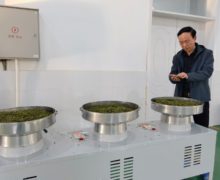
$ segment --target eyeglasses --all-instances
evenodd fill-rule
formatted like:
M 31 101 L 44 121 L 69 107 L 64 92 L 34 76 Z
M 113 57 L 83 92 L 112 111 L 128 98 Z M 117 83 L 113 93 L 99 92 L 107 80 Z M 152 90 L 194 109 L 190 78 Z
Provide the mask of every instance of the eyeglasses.
M 179 41 L 179 44 L 182 45 L 186 44 L 187 45 L 193 42 L 191 41 L 193 40 L 186 40 L 184 41 Z
M 185 45 L 189 45 L 193 43 L 194 43 L 193 39 L 188 39 L 190 40 L 180 41 L 179 40 L 179 44 L 182 46 Z

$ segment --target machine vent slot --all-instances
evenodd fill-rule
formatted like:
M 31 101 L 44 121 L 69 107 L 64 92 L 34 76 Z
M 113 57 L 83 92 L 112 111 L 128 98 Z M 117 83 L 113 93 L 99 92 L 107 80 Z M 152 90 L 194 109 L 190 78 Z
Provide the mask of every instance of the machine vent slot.
M 37 180 L 37 176 L 33 176 L 29 177 L 23 178 L 23 180 Z
M 192 146 L 186 146 L 184 150 L 184 168 L 189 167 L 191 166 L 192 158 Z
M 134 158 L 132 157 L 127 157 L 129 158 L 124 158 L 124 175 L 123 173 L 124 177 L 123 179 L 126 180 L 133 180 L 133 166 Z
M 113 180 L 120 180 L 120 172 L 121 164 L 120 159 L 116 159 L 118 160 L 114 160 L 110 161 L 110 179 Z
M 201 157 L 202 145 L 200 144 L 196 144 L 198 145 L 194 145 L 194 154 L 193 161 L 193 165 L 199 165 L 201 162 Z

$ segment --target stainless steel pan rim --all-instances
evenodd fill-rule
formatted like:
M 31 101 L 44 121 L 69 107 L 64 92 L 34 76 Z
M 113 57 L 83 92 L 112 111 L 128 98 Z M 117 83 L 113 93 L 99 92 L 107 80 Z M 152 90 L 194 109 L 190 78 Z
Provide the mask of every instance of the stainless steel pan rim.
M 50 107 L 44 106 L 27 106 L 25 107 L 21 107 L 5 109 L 0 110 L 0 112 L 3 111 L 7 111 L 22 110 L 40 108 L 51 112 L 51 114 L 50 115 L 43 118 L 33 120 L 29 121 L 19 122 L 0 123 L 0 147 L 8 148 L 27 147 L 31 145 L 33 145 L 39 142 L 42 138 L 42 130 L 47 128 L 56 122 L 55 117 L 57 113 L 58 112 L 54 109 Z
M 82 117 L 87 120 L 95 123 L 104 124 L 116 124 L 128 122 L 134 120 L 138 117 L 139 106 L 136 104 L 130 102 L 116 101 L 98 101 L 89 103 L 83 105 L 80 109 L 82 112 Z M 111 104 L 109 103 L 114 103 L 123 104 L 131 106 L 134 110 L 128 112 L 116 113 L 101 113 L 93 112 L 86 110 L 86 107 L 93 105 L 98 105 L 107 104 Z
M 165 114 L 182 117 L 186 116 L 195 115 L 193 114 L 198 114 L 202 113 L 203 109 L 203 104 L 202 102 L 191 98 L 175 97 L 156 97 L 151 99 L 151 108 L 156 111 Z M 176 106 L 161 104 L 154 102 L 154 100 L 159 99 L 164 99 L 162 98 L 166 99 L 166 98 L 178 100 L 188 100 L 193 101 L 198 103 L 200 105 L 192 106 Z
M 125 137 L 125 136 L 127 129 L 127 122 L 134 120 L 138 117 L 139 106 L 136 104 L 130 102 L 116 101 L 98 101 L 89 103 L 83 105 L 80 109 L 82 112 L 82 116 L 84 119 L 92 122 L 95 123 L 94 130 L 97 133 L 102 136 L 108 135 L 113 136 L 117 135 Z M 110 103 L 122 104 L 127 106 L 132 107 L 132 110 L 127 112 L 115 113 L 102 113 L 92 112 L 87 110 L 87 107 L 93 105 L 101 105 L 112 104 Z M 120 138 L 123 139 L 125 138 Z
M 51 115 L 48 116 L 43 118 L 37 119 L 31 121 L 19 122 L 1 123 L 0 124 L 0 136 L 15 136 L 31 134 L 47 128 L 53 124 L 54 124 L 56 120 L 55 121 L 56 110 L 50 107 L 44 106 L 29 106 L 25 107 L 21 107 L 5 109 L 0 110 L 0 112 L 3 111 L 22 110 L 28 109 L 41 108 L 47 110 L 51 112 Z
M 191 125 L 192 115 L 202 113 L 203 111 L 203 103 L 200 101 L 193 99 L 189 98 L 177 97 L 157 97 L 151 99 L 151 108 L 156 111 L 161 113 L 161 121 L 167 124 L 168 130 L 171 131 L 179 132 L 190 131 L 191 129 Z M 154 101 L 157 99 L 168 99 L 192 101 L 198 103 L 198 105 L 192 106 L 181 106 L 169 105 L 161 104 Z

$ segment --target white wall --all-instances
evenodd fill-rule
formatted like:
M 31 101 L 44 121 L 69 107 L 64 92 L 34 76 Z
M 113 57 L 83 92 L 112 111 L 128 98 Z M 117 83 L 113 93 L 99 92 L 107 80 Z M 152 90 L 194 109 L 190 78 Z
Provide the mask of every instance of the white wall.
M 119 0 L 115 1 L 103 0 L 44 0 L 27 1 L 17 0 L 5 1 L 6 5 L 10 5 L 23 7 L 38 8 L 40 13 L 40 29 L 41 57 L 39 61 L 33 61 L 23 60 L 19 61 L 20 99 L 20 106 L 39 105 L 45 105 L 53 107 L 58 110 L 58 121 L 55 125 L 66 129 L 81 128 L 88 124 L 81 117 L 81 113 L 79 109 L 84 103 L 102 100 L 115 100 L 128 101 L 136 103 L 141 107 L 139 121 L 145 121 L 145 106 L 146 68 L 146 64 L 148 37 L 148 19 L 150 19 L 151 12 L 147 11 L 151 6 L 149 1 L 143 0 Z M 15 85 L 14 62 L 10 61 L 8 64 L 9 71 L 5 72 L 1 71 L 0 80 L 4 86 L 0 86 L 0 104 L 1 108 L 15 106 Z
M 134 71 L 145 71 L 146 63 L 147 39 L 148 39 L 146 31 L 147 25 L 147 12 L 148 4 L 146 0 L 129 1 L 125 0 L 114 1 L 102 0 L 62 0 L 48 0 L 44 1 L 40 0 L 33 1 L 11 0 L 9 1 L 5 0 L 6 4 L 34 8 L 38 8 L 40 11 L 40 29 L 41 51 L 41 58 L 39 63 L 21 63 L 21 69 L 59 70 L 103 70 Z
M 154 0 L 154 3 L 153 4 L 155 9 L 157 9 L 169 11 L 177 11 L 181 13 L 189 13 L 190 5 L 190 0 L 168 0 L 164 1 L 160 0 Z
M 156 18 L 154 17 L 152 21 L 151 48 L 151 55 L 148 62 L 147 77 L 147 93 L 148 97 L 147 106 L 147 117 L 149 117 L 153 120 L 160 119 L 160 113 L 151 110 L 151 99 L 155 97 L 168 96 L 173 96 L 173 89 L 172 85 L 169 81 L 168 79 L 168 75 L 170 70 L 170 63 L 172 59 L 173 54 L 175 54 L 176 39 L 175 32 L 176 34 L 176 21 L 162 18 Z
M 144 0 L 119 0 L 115 1 L 103 0 L 65 0 L 61 1 L 55 0 L 34 0 L 30 1 L 20 0 L 5 0 L 6 5 L 20 6 L 40 9 L 40 25 L 41 57 L 39 61 L 20 60 L 19 67 L 21 71 L 19 76 L 20 82 L 20 106 L 33 105 L 48 105 L 57 109 L 59 119 L 57 124 L 61 127 L 66 128 L 80 127 L 85 126 L 86 122 L 81 117 L 79 107 L 88 102 L 102 100 L 118 100 L 135 102 L 141 107 L 139 121 L 159 119 L 159 114 L 150 109 L 150 100 L 152 97 L 173 95 L 173 87 L 167 79 L 167 74 L 170 68 L 172 56 L 179 48 L 176 42 L 176 33 L 177 29 L 185 25 L 192 23 L 198 31 L 198 42 L 205 44 L 209 47 L 213 46 L 213 42 L 208 42 L 203 25 L 199 23 L 194 24 L 193 22 L 171 20 L 169 21 L 158 18 L 153 18 L 152 35 L 148 36 L 151 30 L 151 5 L 152 1 Z M 1 85 L 0 88 L 0 108 L 15 106 L 15 86 L 14 61 L 8 62 L 9 70 L 5 72 L 1 71 L 0 78 Z M 211 124 L 220 124 L 219 115 L 219 108 L 220 96 L 217 94 L 220 87 L 217 77 L 219 77 L 218 68 L 215 69 L 212 86 Z M 215 67 L 220 67 L 218 60 L 218 43 L 215 43 Z M 150 56 L 148 51 L 151 51 L 153 55 Z M 152 37 L 152 46 L 149 42 Z M 220 42 L 220 39 L 218 35 L 218 42 Z
M 214 72 L 212 78 L 211 90 L 212 94 L 212 98 L 211 105 L 210 114 L 213 124 L 220 124 L 220 92 L 219 94 L 220 87 L 220 83 L 219 79 L 220 75 L 220 60 L 219 62 L 220 57 L 220 53 L 219 49 L 220 45 L 220 35 L 219 31 L 220 27 L 220 11 L 218 10 L 217 13 L 216 18 L 217 16 L 216 20 L 215 25 L 216 23 L 215 29 L 214 40 L 215 38 L 214 51 L 214 55 L 215 59 L 214 66 Z M 216 8 L 217 9 L 220 9 L 220 2 Z

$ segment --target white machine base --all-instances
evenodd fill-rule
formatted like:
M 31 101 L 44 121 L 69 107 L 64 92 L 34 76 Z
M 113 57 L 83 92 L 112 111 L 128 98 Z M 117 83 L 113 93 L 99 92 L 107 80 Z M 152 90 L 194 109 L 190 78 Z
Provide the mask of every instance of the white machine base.
M 24 147 L 8 148 L 10 147 L 0 147 L 0 156 L 7 158 L 18 158 L 26 156 L 28 156 L 35 153 L 39 151 L 43 148 L 44 142 L 41 138 L 41 140 L 35 144 Z
M 3 180 L 74 180 L 160 180 L 179 180 L 205 173 L 209 173 L 211 180 L 213 175 L 216 136 L 216 132 L 212 130 L 193 124 L 191 131 L 184 133 L 176 133 L 167 131 L 167 127 L 158 121 L 150 122 L 153 128 L 151 129 L 145 129 L 137 125 L 132 125 L 128 126 L 127 138 L 124 141 L 107 143 L 98 141 L 94 135 L 93 129 L 86 129 L 82 130 L 89 135 L 82 141 L 74 138 L 71 133 L 55 132 L 51 131 L 45 134 L 44 140 L 46 145 L 42 151 L 34 156 L 28 156 L 24 159 L 14 159 L 0 158 L 0 179 Z
M 125 140 L 127 137 L 127 132 L 126 132 L 122 134 L 110 135 L 102 134 L 94 133 L 98 141 L 105 142 L 113 142 L 111 143 L 115 142 L 119 142 Z

